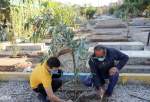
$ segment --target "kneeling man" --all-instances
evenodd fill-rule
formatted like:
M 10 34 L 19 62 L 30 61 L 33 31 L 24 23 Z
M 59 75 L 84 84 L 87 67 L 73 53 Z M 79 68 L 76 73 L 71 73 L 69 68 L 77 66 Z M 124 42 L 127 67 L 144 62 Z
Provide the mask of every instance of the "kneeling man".
M 60 67 L 60 63 L 59 59 L 55 57 L 52 57 L 48 59 L 48 60 L 41 64 L 41 63 L 36 66 L 36 67 L 31 74 L 30 79 L 30 85 L 33 90 L 34 91 L 39 94 L 40 99 L 44 101 L 45 102 L 65 102 L 65 101 L 61 99 L 54 94 L 55 91 L 57 91 L 57 89 L 61 87 L 62 83 L 62 82 L 63 81 L 58 78 L 52 78 L 55 77 L 60 77 L 62 72 L 59 68 Z M 58 74 L 58 75 L 55 74 L 54 76 L 52 75 L 54 71 L 55 73 L 57 70 Z
M 94 52 L 92 56 L 90 57 L 89 64 L 93 78 L 94 86 L 95 86 L 97 91 L 100 96 L 103 95 L 108 96 L 108 97 L 112 95 L 113 90 L 118 80 L 119 74 L 119 72 L 127 62 L 129 58 L 127 55 L 113 48 L 107 48 L 103 46 L 99 45 L 98 45 L 94 48 Z M 108 89 L 107 87 L 106 91 L 103 87 L 105 83 L 105 79 L 109 79 Z M 117 64 L 114 63 L 117 62 Z

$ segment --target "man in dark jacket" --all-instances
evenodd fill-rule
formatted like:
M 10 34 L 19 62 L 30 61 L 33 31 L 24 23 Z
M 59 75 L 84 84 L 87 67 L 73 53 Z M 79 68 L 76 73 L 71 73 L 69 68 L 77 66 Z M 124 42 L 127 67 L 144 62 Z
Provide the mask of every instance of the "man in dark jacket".
M 94 48 L 94 52 L 92 56 L 90 57 L 89 64 L 93 78 L 94 86 L 96 87 L 97 91 L 100 96 L 102 95 L 111 96 L 114 88 L 118 80 L 119 76 L 119 72 L 127 62 L 129 58 L 127 55 L 113 48 L 107 48 L 103 46 L 99 45 L 98 45 Z M 105 84 L 105 79 L 109 79 L 109 82 L 107 90 L 105 91 L 103 87 Z

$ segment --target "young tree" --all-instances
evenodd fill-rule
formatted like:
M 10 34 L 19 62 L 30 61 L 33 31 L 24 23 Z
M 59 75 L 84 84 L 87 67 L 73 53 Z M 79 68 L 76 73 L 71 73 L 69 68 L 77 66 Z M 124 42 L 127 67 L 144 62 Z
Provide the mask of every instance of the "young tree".
M 58 53 L 61 51 L 66 48 L 70 50 L 67 51 L 70 52 L 72 56 L 73 62 L 73 64 L 75 76 L 77 75 L 79 69 L 78 68 L 83 64 L 85 65 L 87 57 L 87 48 L 85 39 L 81 38 L 77 39 L 73 39 L 75 38 L 75 33 L 74 33 L 72 28 L 65 26 L 67 25 L 61 24 L 59 25 L 58 25 L 52 28 L 52 40 L 49 47 L 49 55 L 56 56 L 58 56 L 62 54 L 63 53 Z

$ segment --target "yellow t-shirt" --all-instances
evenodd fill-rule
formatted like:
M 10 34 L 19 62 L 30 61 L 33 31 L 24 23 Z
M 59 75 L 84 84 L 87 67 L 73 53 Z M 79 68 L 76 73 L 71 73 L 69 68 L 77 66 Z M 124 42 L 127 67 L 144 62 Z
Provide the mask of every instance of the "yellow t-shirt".
M 51 87 L 52 80 L 52 76 L 48 71 L 47 69 L 48 67 L 45 61 L 43 64 L 38 64 L 34 70 L 32 72 L 30 78 L 30 85 L 32 89 L 33 89 L 37 88 L 39 84 L 43 84 L 44 89 L 45 88 L 47 88 Z

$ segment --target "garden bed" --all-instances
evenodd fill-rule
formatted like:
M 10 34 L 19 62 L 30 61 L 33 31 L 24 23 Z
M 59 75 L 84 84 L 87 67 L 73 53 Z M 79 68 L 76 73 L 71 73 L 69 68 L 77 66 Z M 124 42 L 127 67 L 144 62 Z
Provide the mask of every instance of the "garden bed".
M 4 56 L 2 57 L 1 55 L 0 60 L 0 71 L 5 72 L 22 72 L 25 68 L 25 66 L 29 63 L 31 63 L 31 68 L 34 68 L 37 63 L 39 63 L 42 57 L 43 56 L 36 56 L 32 55 L 34 56 L 22 56 L 18 58 L 10 58 L 10 56 Z
M 23 68 L 16 68 L 15 66 L 20 63 L 24 63 L 31 62 L 32 64 L 31 68 L 35 68 L 35 65 L 39 63 L 40 63 L 41 60 L 44 54 L 45 53 L 40 52 L 36 53 L 25 53 L 19 54 L 17 55 L 21 57 L 17 58 L 11 58 L 9 54 L 6 54 L 1 52 L 0 57 L 0 71 L 5 72 L 21 72 L 25 69 Z M 72 72 L 74 71 L 73 66 L 72 58 L 71 54 L 68 53 L 68 54 L 63 55 L 59 57 L 59 58 L 63 65 L 63 68 L 62 69 L 66 72 Z M 80 71 L 83 72 L 89 72 L 89 68 L 87 71 L 86 65 L 85 63 L 85 66 L 80 66 Z

